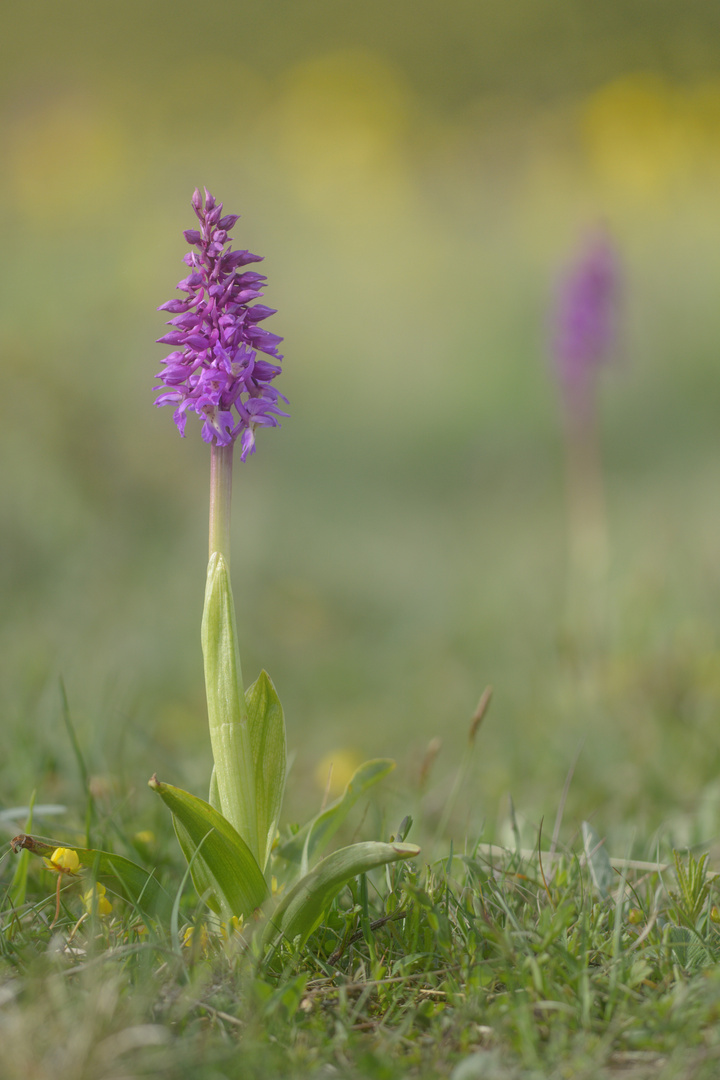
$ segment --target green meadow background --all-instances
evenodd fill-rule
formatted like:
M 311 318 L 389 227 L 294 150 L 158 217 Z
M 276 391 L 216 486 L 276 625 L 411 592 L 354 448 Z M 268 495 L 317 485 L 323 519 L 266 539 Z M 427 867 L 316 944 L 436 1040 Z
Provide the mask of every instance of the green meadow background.
M 246 683 L 266 666 L 284 702 L 293 764 L 287 813 L 306 813 L 320 801 L 330 760 L 338 780 L 364 756 L 394 756 L 399 768 L 388 790 L 401 817 L 431 739 L 443 740 L 424 798 L 430 820 L 445 802 L 455 769 L 466 758 L 468 723 L 484 686 L 494 685 L 494 702 L 478 737 L 471 777 L 455 812 L 457 832 L 503 836 L 510 794 L 526 821 L 553 820 L 567 771 L 581 749 L 565 815 L 568 837 L 582 815 L 647 841 L 660 825 L 681 838 L 709 840 L 718 831 L 720 712 L 720 9 L 696 0 L 563 0 L 528 2 L 392 0 L 126 1 L 120 4 L 40 1 L 6 7 L 0 49 L 0 217 L 2 221 L 0 452 L 0 808 L 37 798 L 76 805 L 81 798 L 60 706 L 60 677 L 98 791 L 150 818 L 156 807 L 144 784 L 152 772 L 203 793 L 210 768 L 198 633 L 206 564 L 208 451 L 194 423 L 180 440 L 169 410 L 152 407 L 164 323 L 156 307 L 176 293 L 193 188 L 205 184 L 240 219 L 235 243 L 264 254 L 274 331 L 285 335 L 283 385 L 292 413 L 281 430 L 260 432 L 258 454 L 236 470 L 233 572 Z M 568 624 L 564 446 L 548 348 L 549 307 L 556 278 L 587 231 L 601 221 L 611 231 L 623 260 L 623 331 L 617 357 L 602 378 L 602 430 L 611 553 L 603 625 L 588 638 Z

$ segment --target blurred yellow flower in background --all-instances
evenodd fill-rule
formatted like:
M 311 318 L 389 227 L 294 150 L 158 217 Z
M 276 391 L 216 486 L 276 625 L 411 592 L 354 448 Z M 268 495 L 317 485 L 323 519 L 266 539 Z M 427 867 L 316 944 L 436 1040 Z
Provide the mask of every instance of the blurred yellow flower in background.
M 285 888 L 285 883 L 279 885 L 276 875 L 272 875 L 271 880 L 271 893 L 273 897 L 277 897 L 281 895 Z
M 323 756 L 316 766 L 315 773 L 315 781 L 320 789 L 327 792 L 330 797 L 335 797 L 342 793 L 362 761 L 357 752 L 348 748 L 333 751 Z
M 134 841 L 143 846 L 151 846 L 155 844 L 156 840 L 155 833 L 151 830 L 141 830 L 134 835 Z
M 89 914 L 96 914 L 100 916 L 109 916 L 112 912 L 112 904 L 106 895 L 106 888 L 102 883 L 97 883 L 83 894 L 83 903 L 86 909 Z
M 380 57 L 358 50 L 347 50 L 306 61 L 289 72 L 274 114 L 280 156 L 290 168 L 289 176 L 302 202 L 325 217 L 328 213 L 355 228 L 359 217 L 371 217 L 381 208 L 399 211 L 407 200 L 411 184 L 404 158 L 403 142 L 412 95 L 401 74 Z
M 223 922 L 221 925 L 221 935 L 226 941 L 231 939 L 233 935 L 242 933 L 244 922 L 243 916 L 239 916 L 233 915 L 228 922 Z
M 197 947 L 203 953 L 207 953 L 210 943 L 210 938 L 205 926 L 196 927 L 191 925 L 185 928 L 183 935 L 183 946 L 188 948 Z
M 697 179 L 710 160 L 717 167 L 720 157 L 720 82 L 710 82 L 691 88 L 678 86 L 656 74 L 634 73 L 610 82 L 590 96 L 581 108 L 581 133 L 588 160 L 598 179 L 616 194 L 632 198 L 661 199 L 677 188 Z
M 67 225 L 69 220 L 83 217 L 112 205 L 125 180 L 126 149 L 123 135 L 117 123 L 100 105 L 81 96 L 67 96 L 37 104 L 13 118 L 9 126 L 5 157 L 10 197 L 17 210 L 39 229 L 46 229 L 51 224 Z

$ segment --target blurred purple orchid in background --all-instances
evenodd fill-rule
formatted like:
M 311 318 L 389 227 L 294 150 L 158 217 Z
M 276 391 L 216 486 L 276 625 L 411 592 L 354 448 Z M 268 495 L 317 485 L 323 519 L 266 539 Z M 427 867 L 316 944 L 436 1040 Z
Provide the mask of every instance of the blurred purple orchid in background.
M 613 241 L 604 230 L 598 229 L 588 235 L 559 282 L 553 309 L 553 330 L 552 351 L 556 374 L 563 396 L 568 520 L 568 548 L 570 572 L 568 594 L 568 623 L 583 638 L 589 641 L 601 633 L 605 618 L 605 590 L 608 560 L 608 533 L 597 407 L 596 378 L 599 368 L 611 358 L 618 336 L 618 313 L 621 290 L 620 261 Z
M 205 188 L 205 204 L 197 188 L 191 201 L 202 228 L 187 230 L 183 235 L 195 250 L 183 256 L 191 272 L 177 286 L 187 296 L 170 300 L 159 308 L 175 316 L 167 324 L 175 328 L 157 340 L 175 348 L 164 360 L 155 405 L 175 405 L 174 421 L 184 437 L 187 411 L 195 411 L 203 421 L 202 438 L 213 446 L 228 447 L 240 439 L 242 461 L 255 450 L 255 427 L 279 425 L 279 417 L 288 415 L 277 404 L 288 400 L 269 384 L 282 371 L 279 365 L 257 357 L 260 352 L 281 362 L 282 357 L 277 350 L 282 338 L 257 325 L 276 312 L 272 308 L 250 302 L 261 297 L 265 276 L 242 268 L 263 259 L 245 250 L 232 251 L 227 235 L 239 218 L 236 214 L 222 215 L 222 207 Z
M 579 254 L 560 281 L 555 303 L 553 351 L 558 378 L 566 394 L 569 408 L 585 410 L 589 407 L 596 370 L 609 358 L 617 333 L 617 310 L 620 281 L 620 268 L 616 251 L 607 233 L 598 230 L 588 236 Z

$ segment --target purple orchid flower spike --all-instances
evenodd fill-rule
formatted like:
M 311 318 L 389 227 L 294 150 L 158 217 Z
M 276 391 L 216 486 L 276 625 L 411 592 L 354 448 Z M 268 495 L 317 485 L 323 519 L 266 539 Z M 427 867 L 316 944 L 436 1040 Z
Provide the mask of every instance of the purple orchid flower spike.
M 596 372 L 610 357 L 617 334 L 617 314 L 620 285 L 620 268 L 616 251 L 608 235 L 604 231 L 598 230 L 587 237 L 583 248 L 560 282 L 555 305 L 553 350 L 558 378 L 565 394 L 568 408 L 583 415 L 591 408 Z
M 278 346 L 283 339 L 258 325 L 276 312 L 272 308 L 251 302 L 261 297 L 266 277 L 244 268 L 263 259 L 245 250 L 232 251 L 228 235 L 238 220 L 238 214 L 222 215 L 223 208 L 205 188 L 205 202 L 197 188 L 191 201 L 201 229 L 187 229 L 183 235 L 193 250 L 183 257 L 191 273 L 177 284 L 184 297 L 170 300 L 158 309 L 172 314 L 169 324 L 173 329 L 158 340 L 174 348 L 164 360 L 155 405 L 175 405 L 174 419 L 182 437 L 185 433 L 187 411 L 194 411 L 203 422 L 202 439 L 215 447 L 232 447 L 239 437 L 243 462 L 255 449 L 255 429 L 259 426 L 279 426 L 279 417 L 288 416 L 277 404 L 288 400 L 270 384 L 281 371 L 280 365 L 258 357 L 258 352 L 281 362 Z
M 597 372 L 613 355 L 618 334 L 618 313 L 621 288 L 619 259 L 611 239 L 604 231 L 597 230 L 588 236 L 578 255 L 560 281 L 553 313 L 553 357 L 563 399 L 566 454 L 570 571 L 568 597 L 569 622 L 583 636 L 594 637 L 604 625 L 604 594 L 608 560 L 607 525 L 597 407 Z

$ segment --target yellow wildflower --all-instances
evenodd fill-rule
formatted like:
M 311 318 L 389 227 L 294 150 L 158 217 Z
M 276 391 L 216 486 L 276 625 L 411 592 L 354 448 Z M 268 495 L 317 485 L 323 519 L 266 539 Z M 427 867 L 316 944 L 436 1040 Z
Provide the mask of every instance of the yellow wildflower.
M 188 926 L 184 931 L 183 940 L 183 946 L 189 948 L 197 944 L 199 948 L 203 953 L 207 952 L 209 945 L 209 936 L 205 927 Z M 196 938 L 196 930 L 200 930 Z
M 145 846 L 152 846 L 155 842 L 156 838 L 154 833 L 150 830 L 144 830 L 137 832 L 134 836 L 134 841 L 139 844 Z
M 221 925 L 221 932 L 223 939 L 228 940 L 235 934 L 239 934 L 242 932 L 244 921 L 242 916 L 232 916 L 228 922 L 223 922 Z
M 102 883 L 98 883 L 83 894 L 83 902 L 89 914 L 95 913 L 100 916 L 106 916 L 112 914 L 112 905 L 106 894 L 106 888 Z
M 79 871 L 80 867 L 80 861 L 77 852 L 73 849 L 69 848 L 59 847 L 54 850 L 50 858 L 44 860 L 48 868 L 60 872 L 75 873 Z
M 64 874 L 75 875 L 80 869 L 80 862 L 77 852 L 71 848 L 58 847 L 53 852 L 50 858 L 44 858 L 45 866 L 57 873 L 56 905 L 54 918 L 50 926 L 54 926 L 58 919 L 60 911 L 60 892 Z
M 279 896 L 283 891 L 285 887 L 284 882 L 282 885 L 278 885 L 277 877 L 274 875 L 272 875 L 271 880 L 271 890 L 272 896 Z

